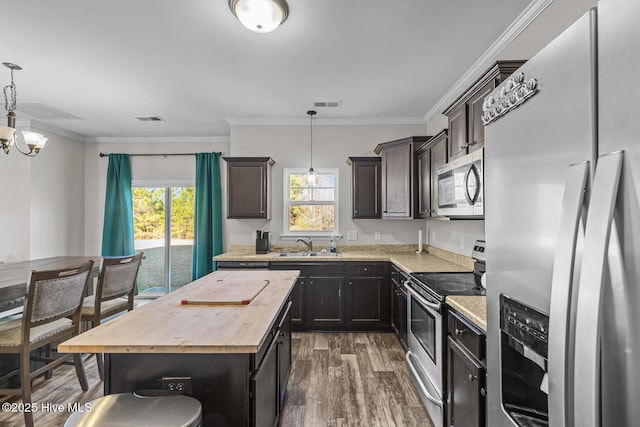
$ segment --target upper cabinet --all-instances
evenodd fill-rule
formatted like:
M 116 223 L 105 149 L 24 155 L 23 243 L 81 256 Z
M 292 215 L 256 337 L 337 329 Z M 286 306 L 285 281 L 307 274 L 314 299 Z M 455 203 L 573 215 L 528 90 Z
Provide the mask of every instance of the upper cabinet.
M 381 157 L 349 157 L 347 163 L 352 167 L 352 219 L 372 219 L 381 218 Z
M 484 130 L 481 118 L 483 113 L 482 106 L 485 97 L 526 61 L 498 61 L 492 66 L 485 73 L 452 104 L 442 113 L 448 117 L 449 132 L 448 155 L 448 161 L 469 153 L 483 147 L 484 143 Z
M 444 130 L 416 148 L 415 158 L 416 156 L 417 179 L 417 209 L 416 216 L 420 218 L 429 218 L 438 216 L 436 211 L 437 205 L 437 168 L 447 163 L 447 147 L 448 135 L 447 130 Z
M 227 218 L 246 219 L 254 218 L 271 220 L 271 170 L 275 162 L 270 157 L 222 157 L 227 163 L 227 177 L 228 211 Z
M 413 219 L 415 207 L 414 193 L 415 167 L 414 152 L 416 146 L 427 141 L 430 137 L 420 136 L 416 136 L 380 144 L 375 149 L 375 153 L 381 156 L 382 169 L 381 174 L 381 206 L 383 219 Z

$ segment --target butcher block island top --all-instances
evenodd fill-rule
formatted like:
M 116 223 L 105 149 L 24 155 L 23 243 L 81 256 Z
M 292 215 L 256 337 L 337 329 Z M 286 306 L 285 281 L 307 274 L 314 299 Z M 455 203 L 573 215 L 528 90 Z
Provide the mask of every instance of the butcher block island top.
M 298 276 L 299 271 L 216 271 L 156 300 L 62 343 L 58 347 L 58 352 L 103 353 L 256 353 L 266 338 L 274 323 L 277 315 L 286 303 Z

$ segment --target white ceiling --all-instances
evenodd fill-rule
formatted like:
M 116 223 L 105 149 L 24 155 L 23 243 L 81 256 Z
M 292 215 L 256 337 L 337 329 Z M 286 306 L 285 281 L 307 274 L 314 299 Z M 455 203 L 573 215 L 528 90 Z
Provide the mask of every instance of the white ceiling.
M 488 48 L 531 1 L 527 0 L 289 0 L 290 14 L 288 20 L 272 34 L 256 34 L 242 27 L 229 10 L 227 0 L 121 0 L 99 1 L 73 0 L 21 0 L 5 4 L 0 62 L 13 62 L 24 67 L 14 75 L 18 96 L 18 119 L 30 118 L 48 126 L 86 137 L 229 136 L 228 119 L 254 119 L 263 121 L 304 118 L 313 101 L 342 101 L 339 109 L 318 109 L 318 118 L 354 119 L 406 122 L 422 120 L 426 113 Z M 77 117 L 73 119 L 39 119 L 20 111 L 20 104 L 40 103 Z M 138 122 L 135 116 L 161 116 L 165 122 Z M 9 70 L 0 66 L 0 85 L 9 83 Z

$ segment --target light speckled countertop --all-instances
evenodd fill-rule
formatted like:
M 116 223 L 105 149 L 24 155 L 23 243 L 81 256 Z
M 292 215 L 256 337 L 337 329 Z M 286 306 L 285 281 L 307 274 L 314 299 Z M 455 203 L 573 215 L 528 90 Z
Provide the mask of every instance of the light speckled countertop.
M 486 296 L 447 296 L 446 301 L 448 305 L 462 314 L 479 327 L 486 332 L 487 331 L 486 308 Z
M 361 261 L 390 261 L 406 272 L 448 272 L 469 271 L 473 270 L 473 259 L 471 258 L 434 248 L 428 248 L 428 252 L 417 253 L 411 250 L 409 245 L 395 245 L 377 246 L 373 245 L 369 247 L 361 246 L 350 248 L 346 247 L 340 251 L 341 257 L 280 257 L 278 251 L 271 252 L 266 254 L 256 254 L 253 249 L 245 247 L 232 248 L 230 251 L 214 257 L 214 261 L 308 261 L 320 262 Z

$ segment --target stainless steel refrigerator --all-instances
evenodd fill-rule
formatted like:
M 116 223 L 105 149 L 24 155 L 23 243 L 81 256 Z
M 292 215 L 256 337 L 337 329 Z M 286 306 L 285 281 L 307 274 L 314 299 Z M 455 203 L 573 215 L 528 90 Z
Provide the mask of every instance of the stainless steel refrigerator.
M 488 426 L 615 427 L 640 426 L 640 196 L 640 3 L 636 0 L 601 0 L 598 7 L 585 15 L 532 58 L 485 100 L 485 210 L 487 277 Z

